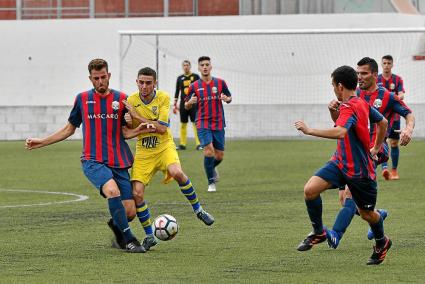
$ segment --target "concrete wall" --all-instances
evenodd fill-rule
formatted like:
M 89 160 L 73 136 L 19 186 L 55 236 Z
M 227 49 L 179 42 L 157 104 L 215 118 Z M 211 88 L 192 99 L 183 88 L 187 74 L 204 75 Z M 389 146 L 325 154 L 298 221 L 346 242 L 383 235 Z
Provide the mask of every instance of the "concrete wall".
M 75 95 L 79 92 L 91 87 L 88 77 L 87 64 L 92 58 L 99 57 L 109 60 L 112 75 L 111 87 L 118 88 L 118 30 L 153 30 L 162 29 L 166 30 L 199 29 L 252 29 L 335 28 L 388 27 L 390 22 L 392 27 L 422 27 L 425 21 L 423 16 L 411 16 L 395 14 L 346 14 L 330 15 L 251 16 L 229 17 L 153 18 L 75 20 L 0 21 L 0 32 L 2 36 L 0 70 L 0 139 L 22 139 L 29 135 L 44 135 L 51 132 L 65 123 Z M 293 114 L 311 113 L 311 120 L 323 125 L 327 124 L 327 118 L 317 120 L 310 110 L 317 107 L 319 112 L 326 111 L 320 101 L 315 106 L 303 105 L 271 105 L 266 103 L 260 106 L 252 105 L 248 107 L 242 96 L 235 93 L 235 104 L 226 106 L 227 117 L 229 121 L 228 135 L 233 137 L 258 136 L 273 136 L 277 133 L 282 136 L 290 136 L 295 135 L 292 129 Z M 270 128 L 255 127 L 259 133 L 251 134 L 245 121 L 252 121 Z M 415 90 L 418 98 L 424 98 L 423 94 L 424 90 Z M 177 123 L 173 123 L 173 133 L 177 134 Z M 418 65 L 419 70 L 425 71 L 423 62 Z M 418 111 L 424 111 L 423 107 L 419 104 Z M 279 131 L 273 131 L 276 126 Z

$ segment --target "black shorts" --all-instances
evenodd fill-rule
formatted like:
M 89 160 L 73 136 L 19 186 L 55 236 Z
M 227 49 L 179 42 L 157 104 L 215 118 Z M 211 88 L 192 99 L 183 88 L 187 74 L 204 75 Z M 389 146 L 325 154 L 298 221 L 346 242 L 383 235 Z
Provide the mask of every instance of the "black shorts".
M 363 178 L 364 179 L 347 179 L 347 184 L 349 188 L 356 206 L 361 209 L 366 210 L 373 211 L 375 207 L 377 198 L 377 184 L 375 180 Z
M 185 110 L 184 103 L 182 104 L 180 104 L 180 122 L 183 123 L 188 123 L 189 117 L 191 122 L 195 122 L 196 117 L 197 107 L 195 106 L 191 106 L 193 107 L 189 110 Z

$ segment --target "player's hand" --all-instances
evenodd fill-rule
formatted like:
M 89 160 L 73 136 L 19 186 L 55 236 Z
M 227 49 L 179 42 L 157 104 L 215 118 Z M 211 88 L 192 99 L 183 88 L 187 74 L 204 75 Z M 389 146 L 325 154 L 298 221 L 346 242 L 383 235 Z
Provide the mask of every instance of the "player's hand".
M 132 118 L 130 114 L 129 113 L 125 113 L 124 116 L 125 122 L 126 120 L 127 125 L 132 125 Z
M 197 98 L 194 94 L 188 101 L 188 103 L 192 104 L 192 105 L 197 103 Z
M 156 128 L 154 124 L 150 123 L 140 123 L 135 129 L 139 134 L 142 133 L 156 132 Z
M 341 102 L 335 99 L 333 99 L 328 105 L 328 109 L 331 111 L 338 111 L 339 109 L 339 105 L 340 107 Z
M 413 134 L 413 130 L 409 128 L 404 128 L 400 133 L 400 145 L 402 146 L 406 146 L 411 140 Z
M 378 161 L 378 157 L 377 155 L 379 152 L 380 148 L 377 149 L 374 147 L 370 149 L 370 154 L 372 159 L 376 161 Z
M 308 134 L 310 129 L 308 127 L 303 121 L 296 121 L 294 124 L 295 128 L 300 131 L 304 133 L 304 134 Z
M 173 114 L 177 114 L 179 110 L 179 107 L 178 107 L 176 102 L 173 106 Z
M 223 93 L 221 93 L 220 97 L 220 101 L 221 100 L 227 103 L 230 103 L 232 99 L 231 96 L 227 96 Z
M 132 118 L 133 117 L 137 116 L 137 111 L 135 109 L 128 101 L 124 100 L 122 101 L 129 114 L 130 114 Z
M 25 148 L 29 150 L 30 150 L 42 147 L 43 146 L 42 141 L 41 139 L 37 138 L 27 138 L 25 142 Z

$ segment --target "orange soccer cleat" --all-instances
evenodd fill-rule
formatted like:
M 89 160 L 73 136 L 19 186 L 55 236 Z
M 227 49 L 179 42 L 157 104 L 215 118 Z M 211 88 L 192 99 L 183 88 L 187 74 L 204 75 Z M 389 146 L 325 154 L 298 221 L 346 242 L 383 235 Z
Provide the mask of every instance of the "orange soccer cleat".
M 385 180 L 389 180 L 391 179 L 391 175 L 388 169 L 383 169 L 382 173 L 382 177 L 383 176 Z
M 391 172 L 390 179 L 393 180 L 399 180 L 399 176 L 397 170 L 398 169 L 392 169 Z

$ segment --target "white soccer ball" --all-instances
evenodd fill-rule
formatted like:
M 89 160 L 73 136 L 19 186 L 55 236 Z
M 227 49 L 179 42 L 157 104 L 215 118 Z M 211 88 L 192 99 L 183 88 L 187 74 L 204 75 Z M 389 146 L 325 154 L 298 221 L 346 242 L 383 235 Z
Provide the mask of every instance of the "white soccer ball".
M 178 224 L 175 218 L 172 216 L 168 214 L 162 214 L 155 218 L 154 223 L 154 233 L 157 238 L 163 241 L 167 241 L 173 239 L 176 235 L 178 232 L 178 228 L 179 230 Z

